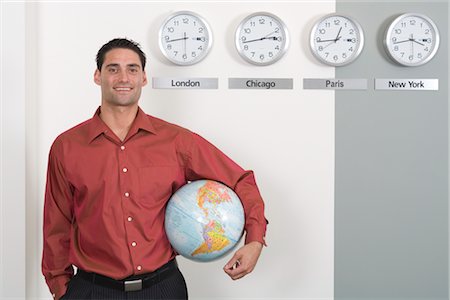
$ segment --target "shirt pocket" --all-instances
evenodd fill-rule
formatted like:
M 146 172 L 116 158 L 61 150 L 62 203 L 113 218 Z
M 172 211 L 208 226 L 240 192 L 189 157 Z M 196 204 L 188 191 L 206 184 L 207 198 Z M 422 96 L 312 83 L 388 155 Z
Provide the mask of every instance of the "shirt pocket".
M 164 165 L 162 166 L 148 166 L 139 168 L 139 176 L 140 200 L 145 202 L 158 203 L 165 203 L 167 201 L 180 185 L 183 180 L 182 171 L 179 166 Z

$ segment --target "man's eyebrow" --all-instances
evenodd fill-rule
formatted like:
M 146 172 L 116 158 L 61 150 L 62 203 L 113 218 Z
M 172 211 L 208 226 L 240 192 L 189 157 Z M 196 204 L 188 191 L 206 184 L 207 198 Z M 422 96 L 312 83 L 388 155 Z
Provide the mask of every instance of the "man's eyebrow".
M 112 63 L 110 64 L 109 64 L 105 66 L 106 68 L 111 67 L 117 67 L 120 65 L 116 63 Z
M 128 64 L 127 67 L 137 68 L 141 68 L 141 65 L 136 63 L 131 63 L 133 64 Z M 113 63 L 109 64 L 105 66 L 106 68 L 113 67 L 120 67 L 120 64 L 116 63 Z
M 131 67 L 135 67 L 140 68 L 142 67 L 138 64 L 129 64 L 126 66 Z

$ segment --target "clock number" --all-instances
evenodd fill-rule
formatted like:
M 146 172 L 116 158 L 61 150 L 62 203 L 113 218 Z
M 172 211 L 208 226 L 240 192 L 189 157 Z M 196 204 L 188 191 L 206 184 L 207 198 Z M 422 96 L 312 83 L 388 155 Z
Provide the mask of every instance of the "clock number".
M 280 50 L 280 46 L 278 44 L 275 48 L 275 50 Z
M 246 34 L 250 34 L 251 33 L 251 29 L 249 28 L 245 28 L 244 31 Z
M 326 28 L 330 28 L 331 27 L 331 23 L 330 22 L 326 22 L 325 25 Z
M 423 57 L 422 53 L 418 53 L 417 57 L 420 59 Z
M 174 32 L 174 28 L 172 27 L 168 27 L 167 30 L 168 32 L 173 33 Z
M 345 59 L 347 58 L 347 54 L 346 53 L 342 53 L 342 58 Z
M 402 58 L 403 56 L 404 58 L 405 52 L 400 52 Z
M 253 58 L 255 56 L 255 52 L 251 52 Z
M 165 38 L 166 42 L 170 40 L 170 37 L 166 35 L 164 38 Z
M 189 24 L 189 19 L 187 18 L 183 18 L 183 23 L 185 24 Z
M 321 34 L 325 34 L 326 32 L 326 30 L 324 29 L 320 29 L 319 32 Z
M 323 51 L 323 46 L 319 46 L 318 49 L 319 51 Z
M 402 30 L 400 29 L 395 29 L 395 34 L 401 34 L 402 32 Z
M 174 56 L 177 56 L 178 52 L 179 51 L 174 51 Z
M 251 27 L 255 27 L 256 25 L 257 24 L 253 21 L 250 21 L 250 25 Z
M 270 58 L 273 57 L 273 52 L 269 52 L 268 55 Z
M 277 27 L 275 29 L 275 33 L 279 33 L 280 29 L 281 28 Z
M 179 21 L 178 20 L 174 20 L 174 26 L 179 26 Z
M 403 28 L 407 27 L 407 23 L 405 22 L 401 22 L 401 27 Z
M 426 29 L 425 32 L 425 34 L 428 34 L 426 35 L 430 34 L 430 29 Z
M 172 45 L 171 44 L 167 44 L 167 49 L 170 50 L 172 49 Z
M 334 55 L 333 58 L 336 62 L 338 60 L 338 56 L 336 55 Z
M 329 52 L 325 52 L 325 57 L 328 58 L 329 54 Z
M 409 58 L 410 61 L 412 61 L 414 57 L 413 55 L 410 55 Z
M 203 33 L 204 29 L 203 27 L 200 27 L 198 33 Z
M 400 48 L 396 45 L 394 48 L 394 51 L 398 51 L 399 49 Z
M 203 51 L 203 46 L 199 46 L 198 49 L 198 50 Z
M 185 61 L 187 59 L 187 55 L 185 54 L 184 53 L 182 57 Z
M 195 58 L 196 56 L 196 52 L 193 51 L 191 55 L 191 56 Z
M 260 58 L 261 61 L 264 60 L 265 56 L 262 54 L 261 53 Z
M 335 19 L 337 20 L 334 20 L 334 24 L 338 26 L 340 24 L 340 20 L 339 19 Z
M 428 53 L 429 49 L 427 46 L 425 49 L 424 47 L 424 51 L 427 51 Z
M 246 51 L 247 51 L 249 47 L 247 46 L 249 45 L 244 45 L 244 48 L 242 48 Z
M 350 29 L 349 32 L 349 34 L 353 35 L 355 31 L 354 29 Z
M 416 20 L 410 20 L 410 25 L 414 26 L 416 24 Z
M 265 22 L 266 20 L 262 18 L 260 19 L 259 20 L 259 24 L 263 24 L 261 25 L 265 24 Z
M 246 37 L 244 36 L 242 36 L 241 39 L 242 42 L 245 42 L 246 41 Z

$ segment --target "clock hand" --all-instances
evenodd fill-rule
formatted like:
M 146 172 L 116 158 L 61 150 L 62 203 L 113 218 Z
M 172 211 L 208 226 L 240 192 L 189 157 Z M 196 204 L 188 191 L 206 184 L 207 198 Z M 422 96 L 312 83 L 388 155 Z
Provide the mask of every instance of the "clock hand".
M 342 28 L 341 26 L 336 37 L 334 40 L 334 42 L 336 42 L 342 37 L 339 36 L 342 29 Z
M 257 41 L 261 41 L 266 39 L 270 39 L 277 40 L 277 38 L 275 37 L 263 37 L 261 38 L 255 39 L 247 41 L 242 42 L 244 43 L 248 43 Z
M 333 44 L 334 43 L 334 39 L 330 41 L 327 45 L 323 46 L 323 50 L 324 49 Z
M 405 40 L 399 41 L 393 43 L 393 44 L 397 44 L 407 42 L 411 40 L 409 39 Z
M 315 41 L 319 43 L 322 42 L 328 42 L 333 41 L 334 43 L 335 39 L 329 39 L 327 40 L 321 40 Z
M 184 32 L 184 54 L 186 57 L 186 38 L 187 40 L 186 32 Z
M 417 41 L 418 40 L 413 39 L 412 42 L 414 42 L 422 46 L 426 46 L 424 44 Z
M 188 37 L 185 37 L 176 39 L 168 40 L 166 41 L 168 42 L 172 42 L 177 41 L 184 40 L 188 39 Z

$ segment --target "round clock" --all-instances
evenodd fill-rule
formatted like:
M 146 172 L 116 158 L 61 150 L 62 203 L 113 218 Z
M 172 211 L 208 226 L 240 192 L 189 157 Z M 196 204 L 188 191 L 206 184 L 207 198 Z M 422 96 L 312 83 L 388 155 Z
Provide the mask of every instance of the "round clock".
M 212 33 L 210 28 L 206 21 L 199 15 L 188 11 L 180 11 L 169 16 L 162 24 L 159 33 L 159 43 L 160 49 L 167 59 L 178 65 L 191 65 L 197 63 L 206 57 L 212 45 Z
M 360 54 L 364 45 L 364 36 L 362 28 L 358 22 L 350 17 L 337 14 L 331 14 L 325 16 L 315 23 L 311 31 L 310 38 L 310 47 L 313 54 L 319 61 L 325 64 L 333 66 L 342 66 L 350 63 L 356 59 Z
M 235 33 L 235 44 L 238 52 L 244 60 L 252 64 L 259 65 L 268 65 L 273 63 L 280 59 L 285 53 L 289 45 L 289 37 L 286 25 L 275 15 L 265 12 L 259 12 L 250 15 L 241 21 Z
M 384 39 L 384 45 L 387 53 L 391 59 L 400 64 L 406 66 L 417 66 L 425 64 L 433 58 L 437 51 L 439 46 L 439 34 L 438 29 L 434 22 L 425 15 L 413 13 L 407 13 L 399 16 L 391 23 L 386 32 Z

